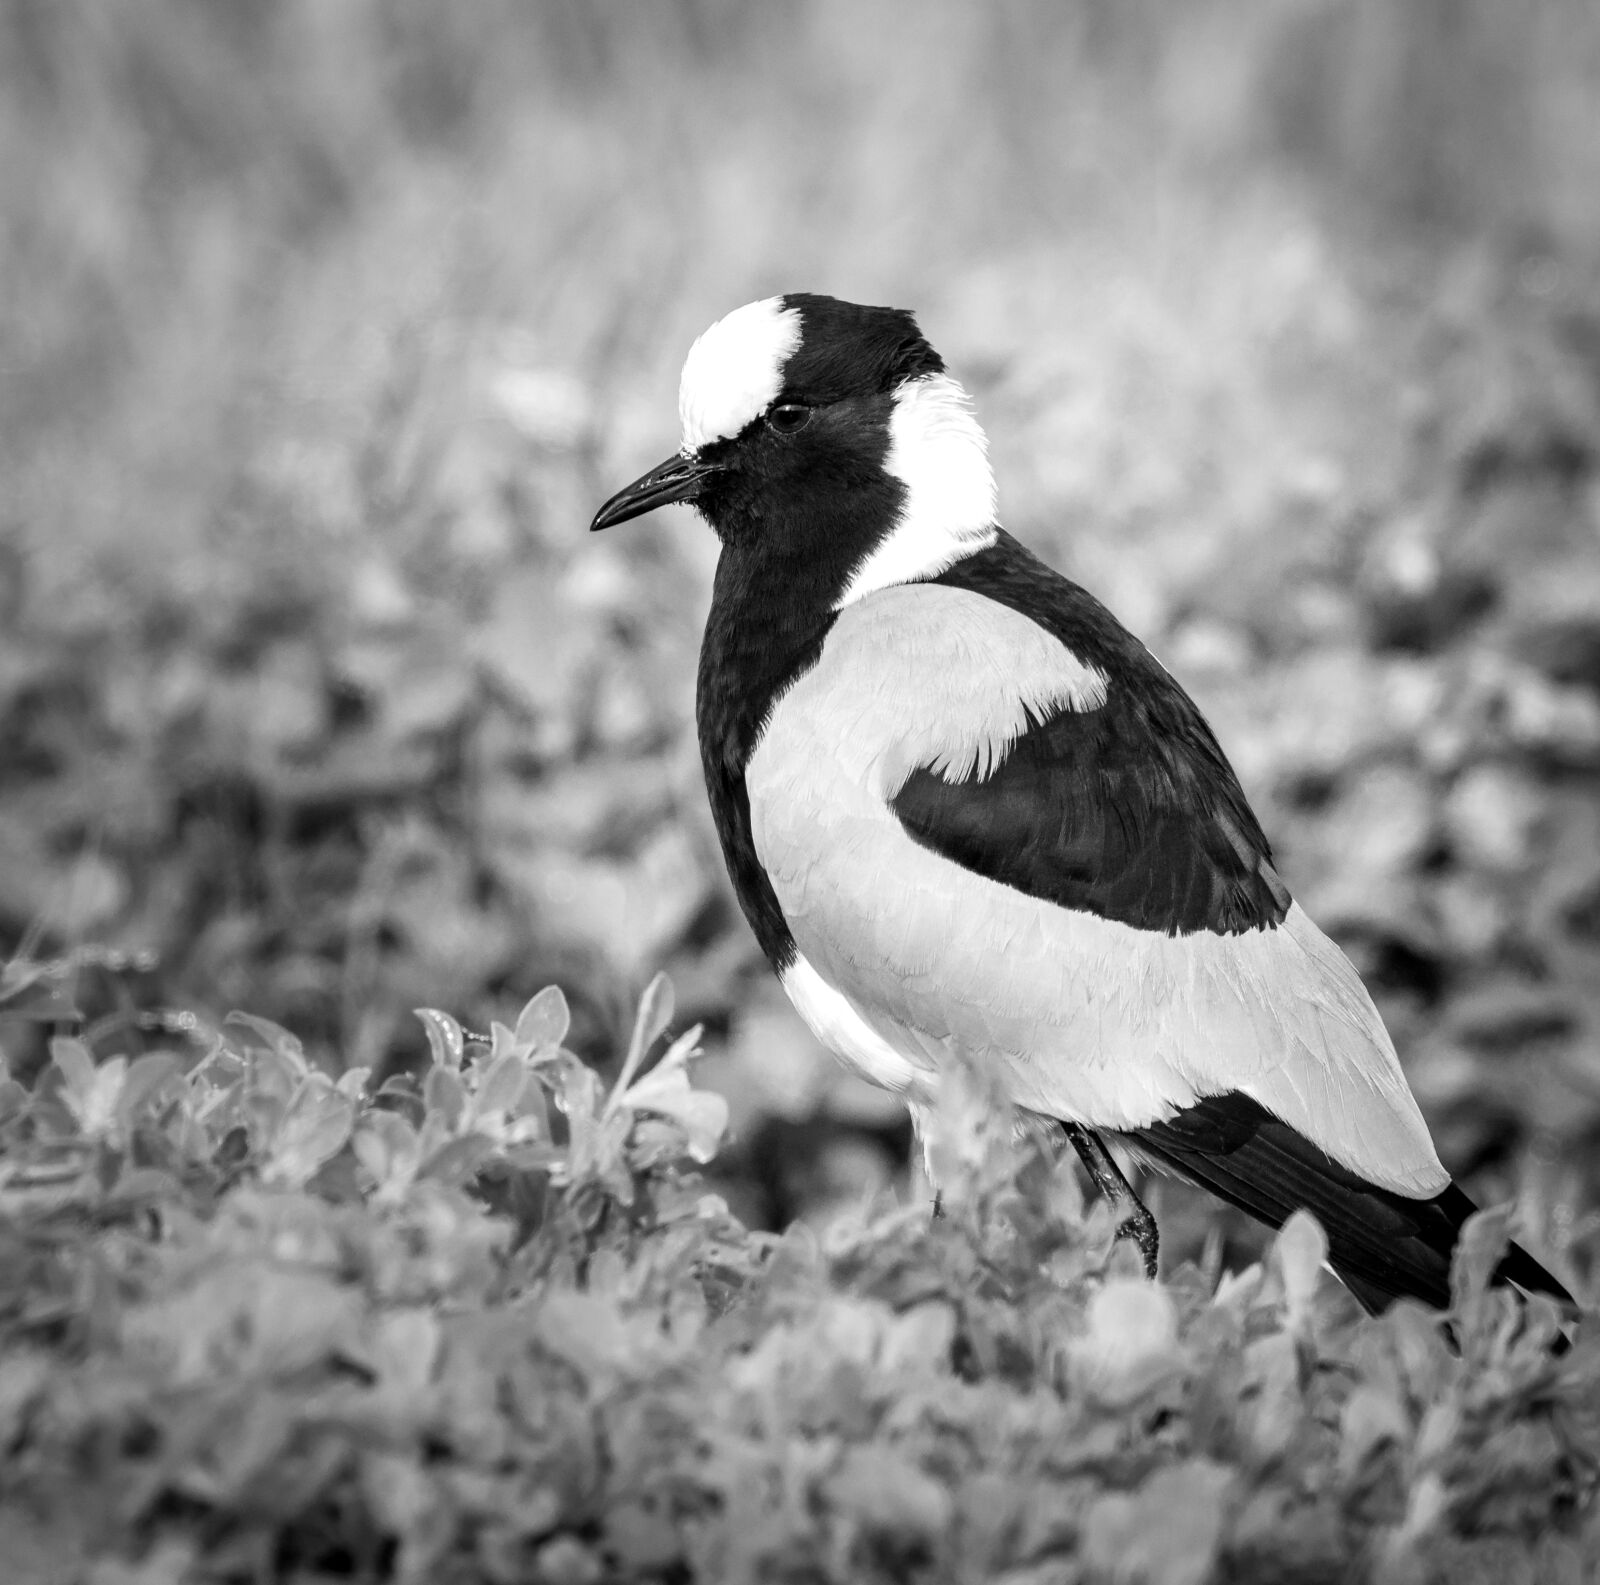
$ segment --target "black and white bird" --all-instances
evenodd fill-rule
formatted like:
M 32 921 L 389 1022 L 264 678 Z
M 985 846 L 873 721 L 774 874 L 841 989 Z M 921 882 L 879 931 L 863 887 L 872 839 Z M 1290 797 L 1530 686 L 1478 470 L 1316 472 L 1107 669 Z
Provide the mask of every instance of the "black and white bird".
M 744 305 L 694 342 L 681 375 L 682 450 L 604 503 L 591 526 L 603 530 L 670 502 L 693 502 L 722 542 L 697 678 L 697 722 L 707 793 L 743 913 L 796 1008 L 825 1046 L 925 1117 L 954 1062 L 976 1063 L 1018 1109 L 1061 1121 L 1100 1189 L 1118 1200 L 1153 1275 L 1157 1230 L 1103 1142 L 1107 1136 L 1275 1227 L 1303 1206 L 1323 1223 L 1334 1269 L 1370 1310 L 1406 1295 L 1445 1307 L 1453 1245 L 1473 1205 L 1442 1165 L 1378 1013 L 1351 964 L 1290 897 L 1263 831 L 1209 726 L 1182 687 L 1095 597 L 1049 568 L 997 524 L 995 478 L 968 398 L 907 312 L 798 292 Z M 1559 1282 L 1513 1244 L 1499 1278 L 1567 1299 Z

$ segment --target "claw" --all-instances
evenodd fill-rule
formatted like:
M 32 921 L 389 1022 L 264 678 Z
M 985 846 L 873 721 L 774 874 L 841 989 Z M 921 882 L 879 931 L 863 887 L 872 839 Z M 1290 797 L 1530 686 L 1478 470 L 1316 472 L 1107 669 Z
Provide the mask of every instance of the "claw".
M 1114 1204 L 1125 1209 L 1126 1214 L 1115 1230 L 1114 1239 L 1131 1239 L 1140 1250 L 1147 1278 L 1153 1281 L 1156 1277 L 1159 1248 L 1159 1229 L 1154 1217 L 1130 1185 L 1098 1134 L 1077 1124 L 1063 1123 L 1064 1129 L 1101 1194 Z
M 1135 1243 L 1140 1250 L 1147 1279 L 1155 1280 L 1158 1268 L 1159 1230 L 1153 1215 L 1135 1195 L 1133 1209 L 1116 1228 L 1114 1235 L 1116 1239 L 1127 1239 Z

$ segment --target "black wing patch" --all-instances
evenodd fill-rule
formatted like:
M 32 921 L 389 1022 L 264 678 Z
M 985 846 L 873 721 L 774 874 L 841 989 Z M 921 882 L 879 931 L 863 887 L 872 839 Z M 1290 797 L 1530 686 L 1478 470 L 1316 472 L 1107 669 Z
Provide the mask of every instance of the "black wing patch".
M 1222 751 L 1196 706 L 1154 658 L 1088 593 L 1052 571 L 1004 533 L 997 544 L 934 580 L 995 598 L 1036 622 L 1109 679 L 1106 702 L 1093 711 L 1066 710 L 1030 724 L 992 775 L 953 782 L 929 767 L 915 770 L 889 804 L 913 839 L 964 867 L 1036 897 L 1138 928 L 1178 935 L 1203 930 L 1228 934 L 1279 925 L 1288 911 L 1291 897 L 1272 867 L 1270 847 Z
M 1399 1297 L 1412 1297 L 1440 1310 L 1449 1307 L 1451 1259 L 1462 1225 L 1477 1207 L 1454 1182 L 1432 1199 L 1411 1199 L 1369 1183 L 1330 1159 L 1324 1152 L 1248 1096 L 1232 1093 L 1205 1098 L 1171 1119 L 1125 1135 L 1146 1154 L 1266 1224 L 1278 1228 L 1296 1208 L 1312 1211 L 1328 1235 L 1330 1264 L 1369 1311 L 1378 1312 Z M 1511 1244 L 1497 1271 L 1496 1280 L 1574 1303 L 1566 1289 L 1519 1245 Z

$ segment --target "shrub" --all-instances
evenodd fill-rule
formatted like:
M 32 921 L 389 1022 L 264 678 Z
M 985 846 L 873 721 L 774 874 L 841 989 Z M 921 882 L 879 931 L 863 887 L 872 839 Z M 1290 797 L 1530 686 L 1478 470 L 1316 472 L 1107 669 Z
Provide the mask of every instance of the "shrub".
M 440 1011 L 423 1012 L 433 1058 L 422 1081 L 320 1073 L 285 1029 L 237 1015 L 196 1063 L 166 1052 L 97 1061 L 84 1042 L 62 1038 L 31 1088 L 0 1078 L 0 1577 L 147 1585 L 170 1581 L 1003 1580 L 1007 1582 L 1580 1579 L 1600 1562 L 1592 1493 L 1600 1443 L 1600 1350 L 1581 1324 L 1569 1350 L 1555 1355 L 1556 1312 L 1485 1286 L 1505 1234 L 1502 1216 L 1476 1218 L 1458 1256 L 1451 1330 L 1410 1304 L 1366 1320 L 1321 1272 L 1324 1238 L 1309 1217 L 1291 1220 L 1260 1267 L 1213 1282 L 1192 1266 L 1150 1285 L 1041 1143 L 979 1151 L 938 1219 L 923 1206 L 877 1205 L 827 1232 L 750 1233 L 695 1178 L 723 1135 L 727 1108 L 689 1079 L 696 1029 L 649 1062 L 672 1022 L 671 989 L 659 978 L 645 994 L 622 1070 L 610 1090 L 568 1049 L 565 999 L 548 989 L 481 1039 Z

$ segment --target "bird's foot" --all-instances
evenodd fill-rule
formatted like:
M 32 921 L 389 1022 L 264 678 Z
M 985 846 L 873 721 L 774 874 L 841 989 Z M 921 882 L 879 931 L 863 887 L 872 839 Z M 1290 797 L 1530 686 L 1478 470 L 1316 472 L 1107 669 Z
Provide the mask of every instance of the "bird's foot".
M 1114 1240 L 1127 1239 L 1135 1243 L 1141 1254 L 1147 1279 L 1153 1281 L 1157 1277 L 1159 1245 L 1159 1230 L 1154 1216 L 1144 1204 L 1130 1193 L 1133 1207 L 1115 1229 Z
M 1112 1204 L 1125 1209 L 1126 1213 L 1114 1232 L 1114 1240 L 1129 1239 L 1139 1247 L 1147 1278 L 1155 1280 L 1160 1237 L 1156 1220 L 1123 1174 L 1098 1133 L 1077 1124 L 1063 1123 L 1063 1128 L 1100 1193 Z

